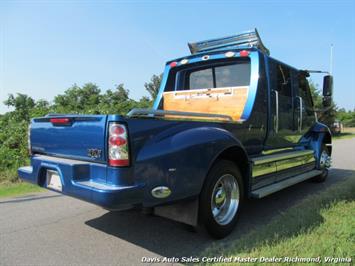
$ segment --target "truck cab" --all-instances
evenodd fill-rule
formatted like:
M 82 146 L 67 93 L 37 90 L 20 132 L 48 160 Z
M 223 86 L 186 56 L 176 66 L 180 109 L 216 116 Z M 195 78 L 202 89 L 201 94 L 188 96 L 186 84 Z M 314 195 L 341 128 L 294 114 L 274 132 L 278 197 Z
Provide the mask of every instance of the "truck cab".
M 269 51 L 262 43 L 258 32 L 254 30 L 233 36 L 188 44 L 192 55 L 168 61 L 165 68 L 160 90 L 151 109 L 134 109 L 125 116 L 114 115 L 50 115 L 32 120 L 29 139 L 31 155 L 31 166 L 19 168 L 19 174 L 22 179 L 56 191 L 88 201 L 108 209 L 118 210 L 139 207 L 158 215 L 196 226 L 204 226 L 213 237 L 222 238 L 229 234 L 237 223 L 240 208 L 245 198 L 261 198 L 309 178 L 320 183 L 326 179 L 331 162 L 331 134 L 329 128 L 317 121 L 307 77 L 310 72 L 297 69 L 271 57 Z M 324 104 L 329 104 L 332 93 L 332 77 L 328 74 L 324 79 Z

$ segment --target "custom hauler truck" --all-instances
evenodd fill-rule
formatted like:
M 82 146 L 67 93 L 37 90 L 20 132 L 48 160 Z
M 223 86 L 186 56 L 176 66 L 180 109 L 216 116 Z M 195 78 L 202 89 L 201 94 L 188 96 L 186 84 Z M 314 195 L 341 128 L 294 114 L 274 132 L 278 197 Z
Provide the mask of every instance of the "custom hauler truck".
M 96 204 L 110 210 L 118 210 L 140 207 L 153 213 L 195 226 L 200 225 L 215 238 L 225 237 L 234 229 L 244 198 L 262 198 L 277 191 L 308 179 L 320 182 L 326 179 L 331 162 L 331 134 L 328 127 L 318 122 L 314 112 L 311 94 L 307 79 L 309 72 L 294 68 L 271 57 L 263 44 L 256 30 L 228 37 L 189 44 L 191 55 L 167 62 L 160 88 L 152 109 L 134 109 L 125 116 L 117 115 L 50 115 L 33 119 L 30 126 L 29 145 L 32 165 L 19 168 L 18 173 L 22 179 L 46 188 Z M 332 86 L 332 76 L 325 75 L 323 87 L 323 102 L 325 106 L 331 104 Z

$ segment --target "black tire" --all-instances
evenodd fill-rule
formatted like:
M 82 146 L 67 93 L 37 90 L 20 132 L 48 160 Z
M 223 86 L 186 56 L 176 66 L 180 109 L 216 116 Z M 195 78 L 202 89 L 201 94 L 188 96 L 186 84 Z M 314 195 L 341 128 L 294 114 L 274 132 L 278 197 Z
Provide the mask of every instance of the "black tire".
M 213 238 L 220 239 L 225 237 L 232 232 L 237 222 L 244 195 L 243 182 L 242 176 L 237 166 L 233 162 L 225 160 L 220 160 L 215 163 L 208 174 L 200 195 L 199 202 L 199 219 L 200 223 Z M 226 223 L 222 224 L 215 219 L 212 210 L 212 204 L 212 199 L 219 200 L 213 195 L 217 195 L 216 190 L 221 187 L 225 188 L 223 185 L 216 187 L 217 183 L 220 184 L 221 180 L 227 179 L 231 182 L 233 178 L 230 176 L 233 176 L 235 181 L 235 185 L 238 185 L 239 191 L 238 205 L 236 203 L 232 205 L 232 201 L 229 201 L 229 204 L 224 207 L 226 203 L 228 203 L 228 197 L 233 198 L 232 194 L 236 198 L 236 193 L 233 194 L 228 192 L 224 193 L 224 202 L 218 207 L 225 208 L 230 206 L 234 211 L 228 212 L 226 213 L 232 213 L 226 217 Z M 215 210 L 220 208 L 215 206 Z M 237 206 L 235 212 L 235 205 Z M 232 183 L 231 187 L 234 187 Z
M 324 182 L 327 178 L 328 174 L 328 168 L 324 166 L 323 167 L 319 161 L 319 163 L 318 168 L 323 171 L 322 172 L 320 175 L 316 176 L 310 180 L 314 181 L 312 182 L 320 183 Z M 329 151 L 325 144 L 323 144 L 322 147 L 320 154 L 323 154 L 321 153 L 326 152 L 329 156 Z

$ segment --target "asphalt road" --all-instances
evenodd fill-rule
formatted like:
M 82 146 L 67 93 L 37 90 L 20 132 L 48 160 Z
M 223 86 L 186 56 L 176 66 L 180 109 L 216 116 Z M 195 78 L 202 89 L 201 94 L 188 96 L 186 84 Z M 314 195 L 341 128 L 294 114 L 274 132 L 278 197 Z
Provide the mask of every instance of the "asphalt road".
M 0 265 L 72 265 L 101 264 L 140 265 L 142 257 L 169 257 L 196 256 L 215 242 L 206 235 L 190 232 L 181 224 L 160 217 L 146 216 L 136 211 L 116 212 L 109 212 L 93 205 L 65 196 L 51 192 L 39 193 L 39 194 L 0 200 Z M 248 201 L 235 231 L 226 239 L 225 243 L 240 236 L 251 229 L 267 223 L 272 217 L 292 206 L 309 195 L 319 192 L 332 185 L 347 178 L 355 173 L 355 138 L 335 141 L 333 151 L 333 167 L 326 182 L 321 184 L 317 184 L 307 181 L 259 200 Z

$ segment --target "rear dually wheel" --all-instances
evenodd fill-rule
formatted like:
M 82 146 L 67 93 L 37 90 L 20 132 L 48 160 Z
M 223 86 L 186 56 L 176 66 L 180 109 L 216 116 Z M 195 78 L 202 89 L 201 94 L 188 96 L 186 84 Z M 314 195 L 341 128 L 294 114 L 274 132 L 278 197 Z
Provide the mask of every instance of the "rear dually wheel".
M 210 170 L 200 195 L 199 204 L 199 214 L 200 222 L 211 236 L 218 239 L 225 237 L 232 232 L 236 224 L 243 197 L 243 183 L 242 176 L 237 166 L 232 161 L 220 160 Z

